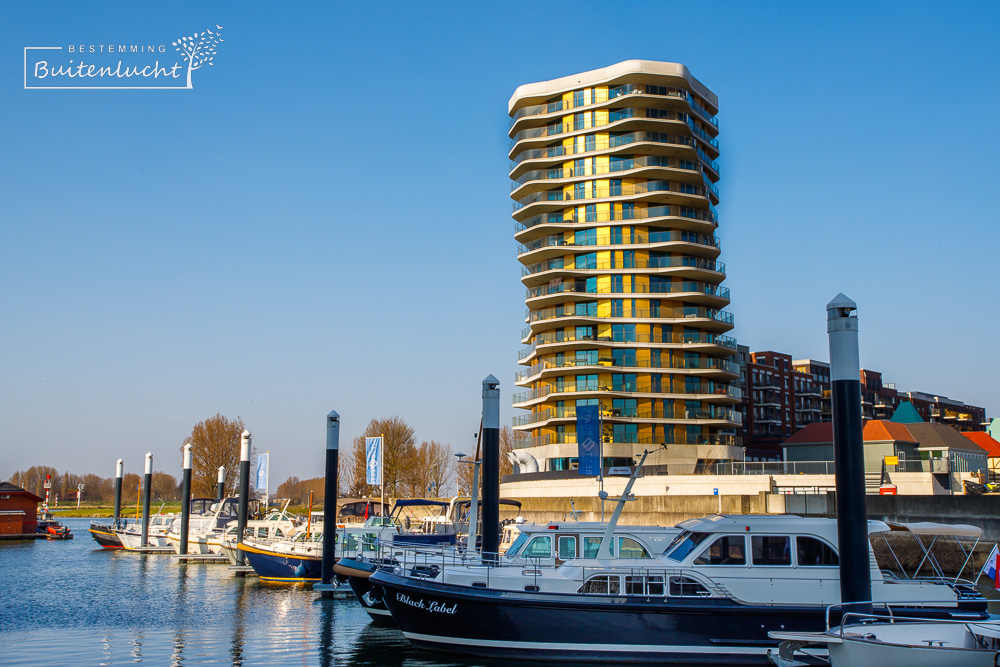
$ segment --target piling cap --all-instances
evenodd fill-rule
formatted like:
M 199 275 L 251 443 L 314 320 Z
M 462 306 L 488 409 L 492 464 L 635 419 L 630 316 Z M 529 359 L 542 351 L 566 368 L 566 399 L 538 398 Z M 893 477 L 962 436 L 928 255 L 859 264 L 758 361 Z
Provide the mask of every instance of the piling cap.
M 182 465 L 183 469 L 188 470 L 192 468 L 192 444 L 189 442 L 184 445 L 183 451 L 183 463 Z
M 145 456 L 145 474 L 152 474 L 153 457 L 152 452 L 147 452 Z
M 251 434 L 248 430 L 244 430 L 241 435 L 241 461 L 250 461 L 250 454 Z
M 500 396 L 499 387 L 500 382 L 492 374 L 483 380 L 482 399 L 483 397 L 483 418 L 482 425 L 484 429 L 499 429 L 499 400 Z
M 116 477 L 120 479 L 123 475 L 123 459 L 119 458 L 116 463 Z
M 326 444 L 327 450 L 339 450 L 339 436 L 340 416 L 336 411 L 332 410 L 327 414 L 327 431 Z

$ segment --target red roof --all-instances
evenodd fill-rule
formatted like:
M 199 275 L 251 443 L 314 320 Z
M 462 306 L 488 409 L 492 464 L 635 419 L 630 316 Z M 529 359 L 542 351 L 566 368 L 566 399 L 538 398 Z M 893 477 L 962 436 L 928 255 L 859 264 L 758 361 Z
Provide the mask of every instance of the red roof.
M 871 420 L 864 424 L 863 435 L 863 441 L 887 441 L 891 440 L 895 441 L 916 442 L 916 440 L 911 434 L 904 424 L 883 420 Z
M 985 432 L 962 432 L 962 434 L 974 443 L 987 452 L 989 457 L 1000 457 L 1000 443 Z
M 868 442 L 898 441 L 913 443 L 917 442 L 905 425 L 883 420 L 870 420 L 864 423 L 863 432 L 863 441 Z M 781 444 L 785 445 L 833 444 L 833 426 L 831 422 L 809 424 L 794 434 Z

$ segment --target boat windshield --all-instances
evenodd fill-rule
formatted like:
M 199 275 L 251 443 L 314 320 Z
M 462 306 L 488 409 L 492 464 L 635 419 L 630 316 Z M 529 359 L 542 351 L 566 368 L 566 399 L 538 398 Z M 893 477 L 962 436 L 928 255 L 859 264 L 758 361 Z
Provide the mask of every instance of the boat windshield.
M 686 531 L 678 535 L 667 549 L 665 553 L 666 557 L 674 561 L 680 562 L 696 547 L 709 536 L 709 533 L 695 533 Z
M 512 559 L 524 545 L 530 536 L 526 533 L 522 532 L 506 551 L 505 556 Z

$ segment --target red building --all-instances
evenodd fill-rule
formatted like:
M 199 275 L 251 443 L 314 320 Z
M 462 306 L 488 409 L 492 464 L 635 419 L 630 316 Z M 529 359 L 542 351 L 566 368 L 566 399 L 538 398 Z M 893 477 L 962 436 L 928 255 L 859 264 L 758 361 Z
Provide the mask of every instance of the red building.
M 9 482 L 0 483 L 0 535 L 10 535 L 35 534 L 37 525 L 37 506 L 43 499 Z

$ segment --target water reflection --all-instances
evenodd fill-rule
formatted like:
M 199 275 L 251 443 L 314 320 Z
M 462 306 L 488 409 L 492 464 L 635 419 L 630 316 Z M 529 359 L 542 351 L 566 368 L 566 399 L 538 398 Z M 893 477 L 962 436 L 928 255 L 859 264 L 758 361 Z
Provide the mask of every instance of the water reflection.
M 237 594 L 235 600 L 235 606 L 232 613 L 233 623 L 233 636 L 230 651 L 231 661 L 232 667 L 242 667 L 244 654 L 244 638 L 246 618 L 246 600 L 247 582 L 246 577 L 237 577 Z

